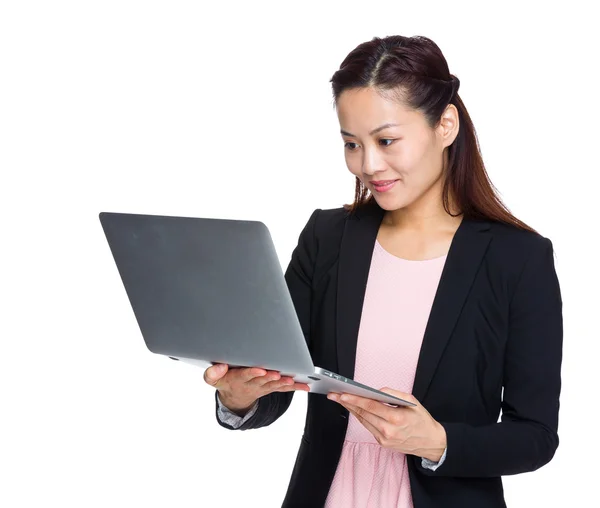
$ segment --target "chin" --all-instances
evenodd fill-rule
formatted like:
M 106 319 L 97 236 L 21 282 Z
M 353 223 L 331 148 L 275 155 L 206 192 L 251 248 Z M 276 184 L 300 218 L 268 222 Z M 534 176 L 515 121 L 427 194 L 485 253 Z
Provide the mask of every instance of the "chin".
M 406 204 L 403 200 L 396 198 L 392 196 L 380 196 L 378 197 L 373 194 L 373 198 L 379 206 L 381 208 L 386 211 L 392 211 L 397 210 L 406 206 Z

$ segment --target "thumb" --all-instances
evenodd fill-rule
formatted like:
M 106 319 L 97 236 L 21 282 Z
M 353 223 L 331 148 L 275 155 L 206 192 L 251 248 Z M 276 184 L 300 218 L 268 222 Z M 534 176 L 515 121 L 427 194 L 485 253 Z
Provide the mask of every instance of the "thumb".
M 410 396 L 410 394 L 389 388 L 390 387 L 385 387 L 378 389 L 381 391 L 388 394 L 401 398 L 405 398 L 409 396 Z
M 384 387 L 379 389 L 381 390 L 380 391 L 407 401 L 415 403 L 418 403 L 417 399 L 411 394 L 397 390 L 392 389 L 388 387 Z
M 224 364 L 216 364 L 206 369 L 204 376 L 205 381 L 209 384 L 214 386 L 226 373 L 228 370 L 228 365 Z

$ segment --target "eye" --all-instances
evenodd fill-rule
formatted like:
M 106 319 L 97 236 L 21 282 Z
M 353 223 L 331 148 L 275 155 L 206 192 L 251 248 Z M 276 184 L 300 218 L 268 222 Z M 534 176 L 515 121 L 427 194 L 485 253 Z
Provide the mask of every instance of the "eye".
M 384 138 L 379 140 L 381 142 L 389 141 L 391 143 L 387 144 L 383 144 L 384 147 L 390 146 L 395 140 L 395 139 Z M 356 143 L 350 142 L 346 142 L 344 145 L 346 149 L 347 149 L 350 151 L 354 151 L 355 149 L 356 148 L 352 148 L 348 145 L 356 145 Z

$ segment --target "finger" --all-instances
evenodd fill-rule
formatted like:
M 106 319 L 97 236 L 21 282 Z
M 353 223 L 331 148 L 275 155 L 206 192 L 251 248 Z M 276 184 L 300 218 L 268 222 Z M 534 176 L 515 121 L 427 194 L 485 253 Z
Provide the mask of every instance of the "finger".
M 384 388 L 380 388 L 380 391 L 402 399 L 416 404 L 419 405 L 419 401 L 412 394 L 392 389 L 388 387 L 382 387 Z
M 378 401 L 354 395 L 346 394 L 342 394 L 338 401 L 343 405 L 350 405 L 356 408 L 360 413 L 364 412 L 369 413 L 385 421 L 391 421 L 391 419 L 395 418 L 395 412 L 399 410 L 399 408 L 394 408 L 386 405 Z
M 310 389 L 309 384 L 296 382 L 294 378 L 290 376 L 283 376 L 280 381 L 283 383 L 285 382 L 287 383 L 295 389 L 300 389 L 308 391 L 310 391 Z
M 288 387 L 283 387 L 286 389 L 283 391 L 296 391 L 300 390 L 303 391 L 310 392 L 310 388 L 308 384 L 302 383 L 294 383 L 294 384 Z
M 248 382 L 253 380 L 254 378 L 263 376 L 267 374 L 267 372 L 265 369 L 254 367 L 248 368 L 242 368 L 240 374 L 241 380 L 244 382 Z
M 304 391 L 310 391 L 309 385 L 302 383 L 296 383 L 293 379 L 289 378 L 283 378 L 278 381 L 274 381 L 265 385 L 263 388 L 272 391 L 276 391 L 285 392 L 301 390 Z
M 381 417 L 368 411 L 363 408 L 347 402 L 340 401 L 340 404 L 357 416 L 364 420 L 368 422 L 379 429 L 382 429 L 388 422 L 389 421 Z
M 216 386 L 222 378 L 228 371 L 228 364 L 215 364 L 205 370 L 204 374 L 204 378 L 205 382 L 212 386 Z
M 264 387 L 268 384 L 273 382 L 277 382 L 281 380 L 281 376 L 279 372 L 275 371 L 269 371 L 263 376 L 259 376 L 254 378 L 248 382 L 258 387 Z
M 357 412 L 350 406 L 346 407 L 352 415 L 353 414 L 358 421 L 376 438 L 378 442 L 383 441 L 384 437 L 380 430 L 377 426 Z

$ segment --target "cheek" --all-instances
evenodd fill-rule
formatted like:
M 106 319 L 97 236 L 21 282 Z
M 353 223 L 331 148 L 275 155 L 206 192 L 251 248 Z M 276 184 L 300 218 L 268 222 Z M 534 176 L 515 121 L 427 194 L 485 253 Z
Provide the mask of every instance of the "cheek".
M 422 183 L 429 182 L 434 177 L 432 169 L 434 166 L 428 159 L 428 153 L 411 148 L 407 148 L 402 154 L 398 154 L 390 161 L 390 165 L 402 175 L 406 184 L 419 186 Z
M 403 173 L 410 176 L 417 172 L 423 155 L 413 146 L 407 143 L 402 146 L 402 148 L 389 153 L 388 161 L 392 167 L 401 168 Z

